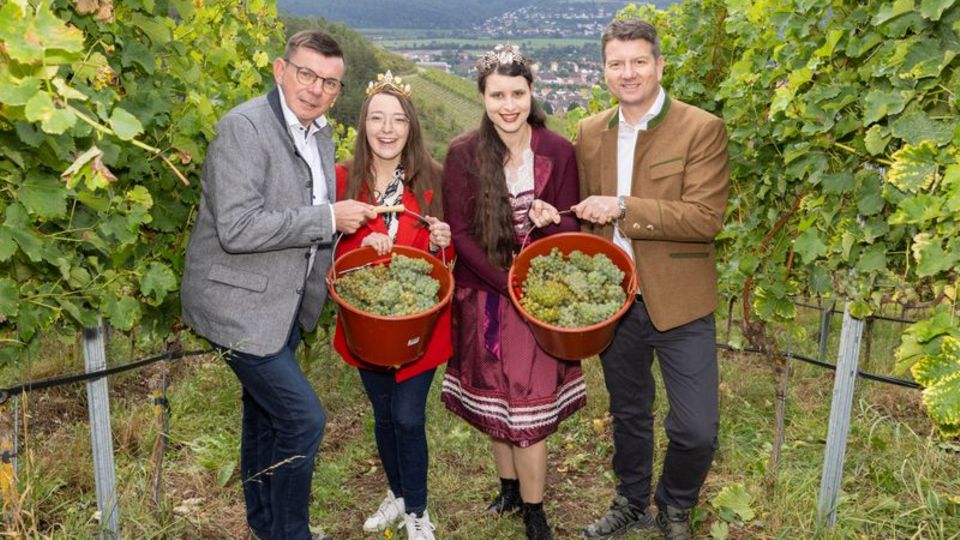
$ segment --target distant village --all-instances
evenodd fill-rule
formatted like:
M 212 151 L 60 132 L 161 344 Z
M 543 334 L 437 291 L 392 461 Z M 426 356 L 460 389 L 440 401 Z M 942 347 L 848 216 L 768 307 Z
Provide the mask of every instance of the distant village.
M 602 30 L 615 14 L 617 4 L 572 4 L 557 4 L 548 11 L 535 7 L 524 7 L 487 20 L 457 35 L 461 39 L 500 39 L 523 45 L 526 40 L 535 39 L 540 41 L 563 38 L 578 38 L 579 44 L 566 45 L 560 40 L 556 44 L 525 51 L 533 58 L 536 77 L 535 93 L 548 113 L 561 113 L 577 105 L 586 105 L 591 86 L 602 81 L 599 40 Z M 392 48 L 393 51 L 403 55 L 421 66 L 450 72 L 472 80 L 475 76 L 475 65 L 478 55 L 485 51 L 474 44 L 450 45 L 457 40 L 453 38 L 432 38 L 414 48 Z

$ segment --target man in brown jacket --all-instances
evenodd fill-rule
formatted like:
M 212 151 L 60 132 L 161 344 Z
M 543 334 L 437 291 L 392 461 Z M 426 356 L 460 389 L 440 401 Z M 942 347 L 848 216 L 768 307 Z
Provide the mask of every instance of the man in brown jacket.
M 588 231 L 612 240 L 635 259 L 639 285 L 636 301 L 620 322 L 613 341 L 601 357 L 613 420 L 614 444 L 613 468 L 618 478 L 617 493 L 607 514 L 583 530 L 585 538 L 612 538 L 632 529 L 658 527 L 666 538 L 690 538 L 689 513 L 696 503 L 716 446 L 718 422 L 718 381 L 713 310 L 717 307 L 717 280 L 714 239 L 721 228 L 728 192 L 727 138 L 722 121 L 709 113 L 669 97 L 660 86 L 664 64 L 655 27 L 637 18 L 613 21 L 602 34 L 604 76 L 610 92 L 619 99 L 619 106 L 582 120 L 577 132 L 576 149 L 583 200 L 572 208 Z M 659 510 L 655 519 L 648 510 L 653 465 L 653 409 L 655 384 L 651 370 L 656 351 L 671 408 L 664 422 L 669 442 L 654 500 Z

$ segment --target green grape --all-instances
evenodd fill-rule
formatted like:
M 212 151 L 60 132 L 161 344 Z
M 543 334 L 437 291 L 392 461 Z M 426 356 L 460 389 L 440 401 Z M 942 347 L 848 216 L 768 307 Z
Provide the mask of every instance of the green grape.
M 432 307 L 438 302 L 439 282 L 430 275 L 433 266 L 424 259 L 408 257 L 394 253 L 389 264 L 381 264 L 348 273 L 338 278 L 335 285 L 338 294 L 350 305 L 362 311 L 383 316 L 403 316 L 422 312 Z
M 587 255 L 575 249 L 565 258 L 559 248 L 553 248 L 549 254 L 535 257 L 530 261 L 530 266 L 524 283 L 521 304 L 526 312 L 538 320 L 561 327 L 574 328 L 592 325 L 605 321 L 618 311 L 627 298 L 621 284 L 625 275 L 605 254 Z

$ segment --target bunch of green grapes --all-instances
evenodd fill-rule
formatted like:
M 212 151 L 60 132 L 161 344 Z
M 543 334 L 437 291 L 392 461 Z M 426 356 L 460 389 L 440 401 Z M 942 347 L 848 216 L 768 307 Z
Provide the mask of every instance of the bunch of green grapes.
M 559 248 L 553 248 L 549 254 L 533 257 L 523 287 L 521 303 L 525 311 L 538 320 L 557 326 L 568 328 L 588 326 L 607 320 L 618 311 L 626 299 L 626 294 L 621 285 L 624 274 L 606 255 L 598 253 L 592 257 L 574 249 L 565 259 Z
M 389 264 L 380 264 L 347 273 L 338 278 L 335 284 L 337 292 L 348 304 L 362 311 L 383 316 L 403 316 L 422 312 L 434 306 L 438 301 L 439 282 L 431 276 L 432 265 L 424 259 L 408 257 L 394 253 Z

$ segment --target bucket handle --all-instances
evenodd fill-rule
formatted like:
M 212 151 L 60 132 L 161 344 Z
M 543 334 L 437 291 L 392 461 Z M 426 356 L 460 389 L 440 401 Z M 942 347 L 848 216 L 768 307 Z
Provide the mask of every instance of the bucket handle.
M 331 276 L 326 279 L 329 288 L 330 287 L 334 286 L 336 281 L 337 275 L 335 262 L 337 257 L 336 254 L 337 248 L 340 241 L 343 236 L 343 232 L 339 232 L 335 235 L 331 250 L 331 267 L 332 269 Z
M 336 260 L 336 248 L 339 241 L 343 235 L 343 233 L 338 233 L 333 245 L 333 251 L 334 255 L 331 262 L 332 272 L 331 271 L 332 276 L 326 279 L 329 286 L 335 286 L 336 281 L 339 276 L 336 270 L 335 264 Z M 346 274 L 373 266 L 389 262 L 391 259 L 388 255 L 387 257 L 383 257 L 358 266 L 347 269 L 341 274 Z
M 432 225 L 425 217 L 418 213 L 399 205 L 405 213 L 407 213 L 413 216 L 428 226 Z M 449 268 L 446 258 L 445 248 L 441 248 L 440 251 L 441 259 L 442 263 L 445 267 Z
M 428 226 L 431 224 L 425 217 L 409 209 L 402 205 L 376 207 L 376 213 L 393 212 L 404 212 L 410 214 Z M 335 238 L 331 250 L 332 258 L 331 262 L 332 272 L 332 277 L 327 279 L 328 286 L 334 286 L 338 276 L 335 264 L 337 258 L 336 253 L 338 245 L 344 234 L 340 231 Z M 389 258 L 376 260 L 350 269 L 347 271 L 354 271 L 371 266 L 384 263 L 390 260 Z M 445 249 L 441 248 L 440 253 L 442 263 L 445 267 L 449 268 Z
M 534 224 L 526 233 L 522 239 L 518 253 L 524 249 L 529 245 L 528 241 L 534 230 L 538 228 Z M 570 209 L 559 211 L 557 215 L 561 215 L 571 214 L 573 210 L 572 207 Z

